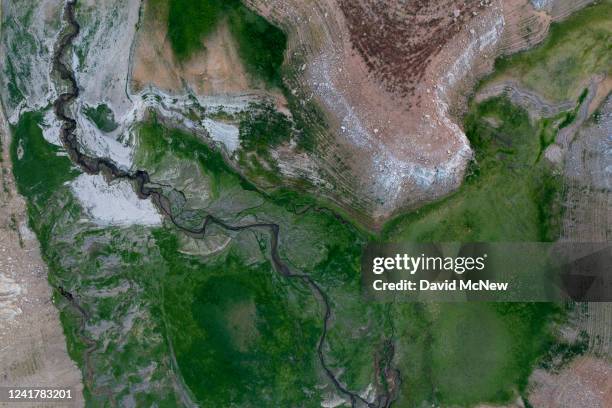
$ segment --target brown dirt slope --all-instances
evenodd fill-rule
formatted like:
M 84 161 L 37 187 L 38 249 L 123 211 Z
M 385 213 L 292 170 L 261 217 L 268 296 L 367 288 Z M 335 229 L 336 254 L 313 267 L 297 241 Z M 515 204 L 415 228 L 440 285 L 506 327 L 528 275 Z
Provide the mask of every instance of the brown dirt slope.
M 179 62 L 175 57 L 167 33 L 167 15 L 168 11 L 166 2 L 144 2 L 142 22 L 137 34 L 133 55 L 131 71 L 131 84 L 133 91 L 138 92 L 148 86 L 153 86 L 169 94 L 180 94 L 189 90 L 201 96 L 218 95 L 239 95 L 249 93 L 257 93 L 268 94 L 282 106 L 287 104 L 279 91 L 267 89 L 264 83 L 248 74 L 238 54 L 237 45 L 231 34 L 226 21 L 221 21 L 211 34 L 202 39 L 202 50 L 193 54 L 187 61 Z
M 591 357 L 580 357 L 574 361 L 566 368 L 555 374 L 538 369 L 531 378 L 534 389 L 529 397 L 529 401 L 534 407 L 549 408 L 560 408 L 564 407 L 583 408 L 606 408 L 612 406 L 612 366 L 609 362 Z
M 466 166 L 471 156 L 469 144 L 454 115 L 462 108 L 477 79 L 491 70 L 496 56 L 533 46 L 545 37 L 550 23 L 576 6 L 563 1 L 549 2 L 549 8 L 537 10 L 529 0 L 433 1 L 316 0 L 307 2 L 288 0 L 249 0 L 249 4 L 263 15 L 285 28 L 289 35 L 288 65 L 296 68 L 289 81 L 292 92 L 307 101 L 314 101 L 324 111 L 329 127 L 320 131 L 315 159 L 331 189 L 319 191 L 360 217 L 365 223 L 375 228 L 400 211 L 412 209 L 450 193 L 461 184 Z
M 166 17 L 168 5 L 164 2 L 146 2 L 144 6 L 142 25 L 138 34 L 134 57 L 134 63 L 132 71 L 132 85 L 135 91 L 139 91 L 149 84 L 169 93 L 181 92 L 186 84 L 199 94 L 212 94 L 239 93 L 249 89 L 249 81 L 237 54 L 236 47 L 226 24 L 220 24 L 211 35 L 204 40 L 206 48 L 182 64 L 177 61 L 173 54 L 167 34 Z
M 429 64 L 465 25 L 470 23 L 489 2 L 459 2 L 452 0 L 431 1 L 427 0 L 420 0 L 408 2 L 360 0 L 356 1 L 340 0 L 340 8 L 345 16 L 352 45 L 361 55 L 371 73 L 384 85 L 387 90 L 403 97 L 413 96 L 416 89 L 427 73 Z M 408 106 L 415 101 L 408 99 Z

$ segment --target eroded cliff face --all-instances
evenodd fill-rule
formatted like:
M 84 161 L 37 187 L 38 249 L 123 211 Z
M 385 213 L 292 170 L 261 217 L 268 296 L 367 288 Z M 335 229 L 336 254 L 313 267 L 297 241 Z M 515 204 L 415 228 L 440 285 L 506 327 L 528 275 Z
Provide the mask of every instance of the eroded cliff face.
M 325 112 L 329 127 L 318 134 L 319 143 L 315 161 L 332 188 L 321 191 L 339 204 L 360 215 L 366 224 L 376 227 L 401 210 L 412 209 L 450 193 L 461 184 L 471 153 L 470 145 L 457 121 L 451 114 L 461 110 L 476 80 L 491 70 L 495 57 L 533 46 L 543 39 L 551 22 L 588 3 L 549 2 L 535 6 L 527 0 L 464 2 L 444 1 L 358 1 L 354 2 L 323 0 L 308 3 L 288 1 L 262 1 L 250 1 L 252 6 L 285 28 L 290 34 L 289 65 L 299 67 L 297 74 L 291 77 L 293 91 L 306 101 L 314 100 Z

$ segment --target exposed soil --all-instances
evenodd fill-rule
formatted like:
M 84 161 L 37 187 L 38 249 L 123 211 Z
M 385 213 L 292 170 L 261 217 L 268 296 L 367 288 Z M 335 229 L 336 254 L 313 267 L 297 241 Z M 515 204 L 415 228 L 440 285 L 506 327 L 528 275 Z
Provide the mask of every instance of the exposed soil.
M 567 17 L 576 11 L 594 2 L 596 0 L 553 0 L 553 1 L 544 2 L 548 4 L 543 9 L 549 12 L 555 21 L 561 20 Z
M 144 2 L 142 24 L 137 33 L 132 66 L 131 85 L 134 91 L 138 92 L 148 86 L 153 86 L 170 94 L 177 94 L 191 91 L 201 96 L 214 95 L 239 95 L 247 93 L 259 93 L 266 94 L 275 100 L 281 110 L 286 110 L 286 102 L 280 90 L 267 89 L 265 84 L 248 74 L 238 54 L 236 42 L 232 36 L 227 21 L 221 20 L 212 33 L 202 39 L 202 50 L 194 53 L 187 61 L 179 62 L 175 57 L 167 33 L 167 2 L 158 2 L 154 5 L 150 2 Z
M 305 100 L 315 100 L 324 111 L 330 127 L 317 135 L 318 144 L 314 159 L 332 188 L 321 192 L 348 209 L 360 219 L 375 228 L 401 208 L 410 208 L 450 192 L 459 185 L 470 154 L 464 134 L 445 115 L 445 108 L 434 96 L 437 91 L 439 73 L 425 70 L 426 57 L 422 60 L 408 53 L 422 48 L 432 56 L 444 54 L 423 44 L 411 45 L 415 38 L 405 38 L 405 44 L 395 45 L 385 35 L 385 30 L 416 36 L 427 32 L 426 26 L 420 26 L 420 31 L 410 31 L 409 25 L 401 21 L 402 16 L 375 15 L 382 11 L 374 4 L 363 24 L 374 24 L 362 31 L 374 30 L 374 25 L 386 23 L 391 26 L 379 28 L 372 43 L 380 43 L 385 37 L 386 43 L 377 50 L 365 42 L 353 43 L 359 36 L 357 21 L 352 26 L 350 18 L 366 11 L 344 4 L 348 18 L 336 1 L 319 0 L 312 4 L 295 1 L 270 3 L 253 2 L 261 13 L 287 28 L 289 35 L 289 63 L 299 68 L 291 84 L 294 92 Z M 412 86 L 406 82 L 406 77 L 391 78 L 417 60 Z M 358 49 L 369 50 L 379 58 L 394 57 L 391 62 L 364 58 Z M 393 2 L 382 2 L 387 7 L 402 10 L 402 6 Z
M 595 121 L 590 121 L 581 127 L 569 146 L 565 161 L 564 170 L 567 188 L 564 207 L 565 209 L 562 239 L 579 242 L 612 242 L 612 155 L 612 97 L 608 93 L 608 98 L 599 108 L 599 118 Z M 600 356 L 612 357 L 612 303 L 589 303 L 580 305 L 582 311 L 575 323 L 579 330 L 584 330 L 589 336 L 589 351 Z M 600 84 L 600 89 L 609 89 L 609 81 L 605 81 Z M 591 105 L 598 99 L 599 91 L 592 100 Z
M 530 0 L 504 0 L 502 4 L 504 10 L 505 28 L 504 37 L 501 43 L 500 50 L 500 54 L 510 54 L 533 47 L 539 43 L 545 38 L 553 18 L 550 13 L 543 10 L 538 10 L 534 8 Z
M 529 401 L 534 407 L 553 408 L 569 407 L 584 408 L 604 408 L 612 406 L 612 366 L 608 361 L 587 356 L 576 359 L 567 367 L 557 374 L 552 374 L 542 370 L 537 370 L 532 376 L 532 381 L 536 385 L 529 397 Z
M 355 1 L 339 0 L 340 8 L 345 16 L 352 46 L 360 53 L 373 77 L 382 82 L 387 90 L 402 97 L 414 96 L 416 89 L 422 81 L 433 59 L 452 38 L 474 19 L 489 2 L 441 0 L 432 1 L 422 0 L 408 2 L 398 1 L 384 1 L 361 0 Z M 405 101 L 407 107 L 420 103 L 418 99 Z
M 597 110 L 602 106 L 605 100 L 612 92 L 612 77 L 609 76 L 602 79 L 602 80 L 598 85 L 596 93 L 593 98 L 590 102 L 588 109 L 587 116 L 591 117 L 590 116 Z
M 170 93 L 180 92 L 184 88 L 185 82 L 197 93 L 202 95 L 234 93 L 240 93 L 249 89 L 249 83 L 247 75 L 238 56 L 235 43 L 230 33 L 226 22 L 221 22 L 213 32 L 203 40 L 205 49 L 197 53 L 187 61 L 181 64 L 175 58 L 168 38 L 164 7 L 160 4 L 154 11 L 149 2 L 145 2 L 143 22 L 137 38 L 132 75 L 132 85 L 135 91 L 139 91 L 147 85 L 151 85 Z

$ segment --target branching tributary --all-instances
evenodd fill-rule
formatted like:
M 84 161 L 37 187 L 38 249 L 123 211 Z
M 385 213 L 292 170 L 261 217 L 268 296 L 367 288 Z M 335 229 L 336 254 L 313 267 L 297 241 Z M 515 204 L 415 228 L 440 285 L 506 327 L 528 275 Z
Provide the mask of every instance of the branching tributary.
M 173 224 L 176 228 L 196 238 L 204 238 L 208 226 L 213 224 L 229 231 L 239 231 L 251 229 L 263 229 L 269 231 L 271 243 L 270 255 L 275 270 L 284 277 L 302 280 L 311 290 L 313 294 L 324 305 L 323 330 L 317 345 L 317 353 L 320 363 L 330 380 L 340 393 L 348 397 L 351 401 L 352 406 L 363 405 L 373 408 L 389 407 L 393 399 L 388 391 L 379 396 L 376 403 L 370 403 L 361 396 L 349 390 L 340 383 L 325 361 L 324 346 L 331 314 L 330 303 L 324 291 L 309 275 L 292 272 L 280 256 L 278 251 L 279 233 L 279 225 L 274 223 L 255 223 L 244 225 L 230 225 L 210 214 L 206 216 L 204 223 L 200 228 L 190 228 L 181 224 L 173 214 L 169 200 L 160 189 L 150 186 L 150 178 L 146 171 L 126 171 L 119 168 L 109 159 L 90 157 L 80 151 L 75 131 L 77 126 L 76 120 L 69 115 L 68 107 L 79 95 L 79 90 L 74 73 L 66 62 L 72 60 L 68 54 L 74 40 L 79 35 L 80 27 L 75 17 L 76 0 L 66 1 L 63 17 L 65 25 L 59 37 L 53 57 L 53 71 L 66 85 L 66 90 L 60 94 L 54 103 L 55 114 L 62 124 L 60 136 L 63 145 L 72 161 L 88 174 L 103 174 L 110 180 L 122 179 L 131 181 L 140 199 L 150 198 L 154 204 Z M 91 364 L 91 354 L 95 349 L 95 342 L 84 335 L 85 323 L 89 317 L 87 312 L 77 301 L 73 294 L 58 285 L 57 290 L 74 308 L 79 314 L 81 319 L 80 336 L 87 346 L 83 360 L 86 381 L 93 389 L 93 368 Z M 97 393 L 110 394 L 99 389 Z M 388 366 L 381 369 L 388 371 Z

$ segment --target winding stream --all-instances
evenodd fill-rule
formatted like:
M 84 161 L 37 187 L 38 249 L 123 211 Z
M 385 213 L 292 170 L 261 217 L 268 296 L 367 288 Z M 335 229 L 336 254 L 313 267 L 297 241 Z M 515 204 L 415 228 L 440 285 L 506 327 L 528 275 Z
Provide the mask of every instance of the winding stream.
M 74 74 L 65 61 L 70 61 L 69 51 L 80 30 L 80 26 L 75 17 L 76 0 L 68 0 L 65 5 L 63 16 L 65 25 L 58 39 L 52 61 L 53 66 L 52 71 L 62 80 L 67 82 L 67 89 L 59 95 L 54 104 L 54 110 L 57 117 L 62 123 L 60 139 L 71 160 L 88 174 L 104 174 L 111 180 L 122 179 L 131 181 L 139 198 L 144 199 L 150 198 L 156 207 L 180 230 L 196 238 L 204 238 L 208 226 L 213 224 L 229 231 L 239 231 L 251 229 L 263 229 L 269 231 L 271 243 L 270 255 L 275 271 L 286 278 L 299 279 L 310 287 L 312 294 L 324 305 L 323 329 L 317 345 L 317 353 L 319 361 L 329 379 L 340 393 L 349 398 L 353 407 L 364 405 L 370 408 L 389 408 L 395 399 L 388 390 L 377 398 L 377 403 L 371 403 L 342 385 L 328 366 L 325 360 L 324 349 L 331 313 L 331 308 L 327 295 L 322 289 L 309 275 L 292 272 L 279 255 L 278 246 L 280 229 L 277 223 L 255 223 L 244 225 L 230 225 L 212 215 L 207 215 L 201 228 L 193 229 L 180 224 L 172 212 L 169 199 L 158 188 L 147 186 L 150 181 L 148 173 L 141 170 L 133 171 L 125 171 L 119 168 L 110 159 L 90 157 L 80 151 L 75 131 L 77 125 L 75 119 L 68 114 L 69 105 L 79 97 L 79 88 Z M 93 389 L 93 369 L 91 363 L 91 355 L 96 347 L 96 342 L 84 335 L 85 324 L 89 317 L 88 313 L 77 301 L 73 295 L 59 285 L 56 289 L 71 304 L 81 317 L 80 336 L 87 347 L 84 353 L 84 369 L 87 383 Z M 388 374 L 400 377 L 398 371 L 389 368 L 390 358 L 386 357 L 388 361 L 382 369 L 384 377 Z M 97 390 L 98 394 L 103 393 L 113 398 L 108 390 Z M 390 374 L 390 369 L 395 373 Z

